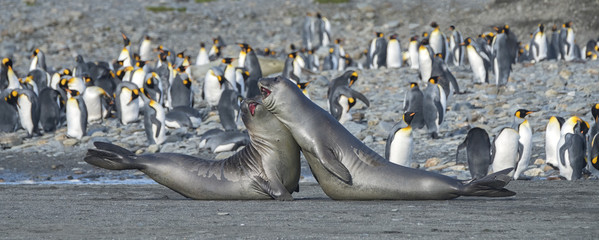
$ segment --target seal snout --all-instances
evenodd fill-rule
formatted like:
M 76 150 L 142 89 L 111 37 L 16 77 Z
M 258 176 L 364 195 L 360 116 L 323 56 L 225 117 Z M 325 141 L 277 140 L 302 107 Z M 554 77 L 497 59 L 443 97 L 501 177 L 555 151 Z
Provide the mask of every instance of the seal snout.
M 267 97 L 271 94 L 271 91 L 268 89 L 262 86 L 261 85 L 260 90 L 261 92 L 265 99 Z

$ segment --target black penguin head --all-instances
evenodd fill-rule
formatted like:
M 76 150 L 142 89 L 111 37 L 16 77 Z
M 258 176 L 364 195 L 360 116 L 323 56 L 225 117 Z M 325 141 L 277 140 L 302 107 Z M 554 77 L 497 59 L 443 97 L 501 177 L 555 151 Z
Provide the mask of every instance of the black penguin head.
M 322 15 L 318 12 L 317 11 L 316 16 L 319 20 L 320 19 L 322 18 Z
M 414 112 L 405 112 L 403 115 L 403 121 L 409 126 L 411 123 L 416 113 Z
M 347 101 L 349 106 L 347 111 L 349 111 L 349 109 L 350 109 L 356 104 L 356 100 L 352 97 L 350 97 L 352 96 L 348 97 Z
M 223 58 L 222 61 L 222 63 L 227 64 L 227 65 L 232 63 L 233 59 L 234 58 Z
M 2 61 L 2 64 L 6 67 L 12 67 L 12 60 L 8 58 L 4 58 Z
M 92 86 L 93 84 L 92 78 L 88 75 L 86 74 L 82 77 L 84 81 L 86 86 Z
M 432 84 L 437 84 L 439 79 L 439 78 L 438 76 L 434 76 L 428 79 L 430 80 L 428 82 Z
M 455 26 L 453 25 L 452 24 L 449 28 L 450 32 L 451 31 L 455 30 Z
M 31 58 L 35 57 L 39 54 L 40 50 L 41 49 L 37 48 L 32 52 Z
M 84 63 L 84 60 L 82 56 L 81 55 L 77 55 L 76 58 L 76 62 L 79 63 Z
M 595 121 L 597 122 L 599 119 L 599 102 L 598 104 L 594 104 L 594 105 L 591 110 L 592 115 Z
M 121 33 L 122 35 L 124 47 L 130 46 L 131 43 L 130 42 L 129 38 L 123 33 Z
M 398 38 L 398 34 L 393 34 L 388 38 L 391 39 L 397 39 Z
M 144 40 L 146 40 L 151 41 L 152 39 L 150 36 L 146 35 L 144 36 Z
M 556 24 L 553 24 L 552 29 L 553 32 L 557 31 L 558 28 Z
M 148 77 L 145 83 L 146 86 L 150 88 L 154 88 L 154 85 L 153 76 L 149 76 L 151 77 Z
M 72 72 L 69 68 L 65 68 L 60 74 L 61 78 L 63 76 L 69 76 L 73 73 Z
M 435 57 L 437 57 L 441 59 L 443 59 L 443 54 L 442 53 L 439 53 L 435 54 Z
M 186 56 L 184 54 L 185 50 L 183 50 L 183 51 L 176 54 L 176 57 L 180 58 L 184 58 Z
M 418 87 L 418 83 L 416 82 L 411 82 L 410 84 L 410 88 L 417 88 Z
M 428 38 L 429 34 L 428 32 L 423 32 L 422 35 L 423 38 Z
M 472 40 L 472 39 L 473 38 L 469 37 L 465 39 L 463 43 L 462 43 L 459 45 L 466 46 L 467 46 L 471 44 Z
M 545 28 L 544 24 L 540 24 L 538 25 L 539 29 L 539 32 L 543 33 L 545 29 Z
M 436 22 L 432 21 L 434 22 L 431 22 L 430 26 L 435 29 L 439 28 L 439 26 Z
M 520 109 L 516 111 L 514 115 L 518 118 L 524 119 L 526 116 L 534 112 L 535 111 L 532 111 L 524 109 Z
M 134 100 L 138 98 L 139 96 L 140 90 L 138 89 L 134 89 L 130 91 L 132 92 L 131 94 L 131 98 L 129 102 L 130 103 Z
M 426 37 L 422 39 L 420 45 L 421 43 L 421 46 L 429 45 L 429 39 Z
M 4 98 L 6 102 L 15 106 L 18 106 L 18 97 L 19 95 L 17 91 L 15 90 L 14 90 Z
M 509 34 L 510 28 L 508 24 L 504 25 L 504 26 L 501 32 L 507 34 Z
M 375 32 L 375 35 L 379 38 L 383 37 L 385 35 L 381 32 Z
M 133 60 L 137 62 L 140 61 L 141 61 L 141 56 L 137 53 L 133 53 Z
M 418 41 L 418 37 L 419 36 L 415 35 L 410 38 L 410 42 L 417 41 Z
M 350 82 L 349 80 L 349 86 L 352 86 L 358 78 L 358 73 L 356 71 L 352 71 L 352 72 L 349 78 Z
M 335 39 L 335 44 L 341 44 L 343 40 L 339 38 Z
M 182 79 L 182 82 L 186 88 L 187 86 L 188 90 L 191 86 L 191 80 L 187 76 L 186 74 L 184 79 Z
M 250 52 L 249 51 L 250 46 L 247 44 L 245 43 L 239 43 L 238 46 L 241 46 L 239 47 L 243 50 L 241 51 L 248 53 L 246 52 Z
M 297 56 L 297 52 L 293 52 L 289 54 L 288 53 L 288 58 L 292 58 L 293 59 Z
M 296 51 L 296 47 L 293 43 L 289 45 L 290 50 L 292 51 Z
M 80 93 L 80 92 L 76 90 L 66 89 L 65 91 L 70 94 L 71 97 L 75 97 L 81 94 Z

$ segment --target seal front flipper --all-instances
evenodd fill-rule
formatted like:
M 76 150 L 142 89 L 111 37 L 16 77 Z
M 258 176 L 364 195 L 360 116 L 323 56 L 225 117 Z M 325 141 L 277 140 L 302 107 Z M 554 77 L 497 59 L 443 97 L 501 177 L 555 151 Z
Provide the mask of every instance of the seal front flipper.
M 331 173 L 336 177 L 348 185 L 352 185 L 352 177 L 349 171 L 338 159 L 330 150 L 321 151 L 323 150 L 316 149 L 317 153 L 316 154 L 304 152 L 305 154 L 317 159 L 322 164 L 325 169 Z
M 292 195 L 288 192 L 283 184 L 277 181 L 278 182 L 271 182 L 267 181 L 261 177 L 257 175 L 254 179 L 261 189 L 262 190 L 270 195 L 273 199 L 281 201 L 292 201 L 293 199 Z

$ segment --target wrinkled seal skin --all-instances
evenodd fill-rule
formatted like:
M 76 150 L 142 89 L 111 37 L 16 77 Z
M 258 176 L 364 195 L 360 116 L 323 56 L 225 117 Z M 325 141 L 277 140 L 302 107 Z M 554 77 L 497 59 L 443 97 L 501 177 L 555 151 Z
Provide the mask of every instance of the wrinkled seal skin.
M 503 188 L 511 179 L 503 171 L 490 175 L 483 179 L 464 184 L 460 181 L 443 175 L 427 171 L 403 167 L 389 162 L 358 140 L 327 112 L 305 97 L 298 88 L 285 78 L 262 78 L 259 83 L 264 106 L 270 111 L 288 128 L 299 145 L 310 166 L 313 174 L 325 193 L 334 200 L 402 200 L 451 199 L 460 196 L 483 196 L 496 197 L 511 196 L 515 193 Z
M 97 149 L 89 149 L 85 161 L 91 164 L 105 168 L 118 170 L 125 169 L 139 169 L 157 182 L 189 198 L 207 200 L 238 200 L 265 199 L 292 200 L 291 192 L 299 190 L 300 164 L 299 147 L 287 129 L 268 111 L 257 100 L 246 100 L 242 105 L 242 118 L 249 133 L 251 141 L 246 147 L 227 159 L 218 161 L 206 160 L 182 154 L 168 153 L 147 154 L 137 156 L 127 150 L 111 144 L 95 142 Z M 255 106 L 254 114 L 249 113 L 251 104 Z

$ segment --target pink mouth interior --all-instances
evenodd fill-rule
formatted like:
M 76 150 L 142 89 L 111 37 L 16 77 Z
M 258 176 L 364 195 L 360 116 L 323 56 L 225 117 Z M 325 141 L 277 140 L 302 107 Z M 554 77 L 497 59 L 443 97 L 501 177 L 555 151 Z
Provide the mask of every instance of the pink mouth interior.
M 251 115 L 254 116 L 256 107 L 257 105 L 257 103 L 253 102 L 251 103 L 249 103 L 248 106 L 249 110 Z
M 261 91 L 267 94 L 266 95 L 265 97 L 268 97 L 270 95 L 271 91 L 270 90 L 263 87 L 261 87 Z

